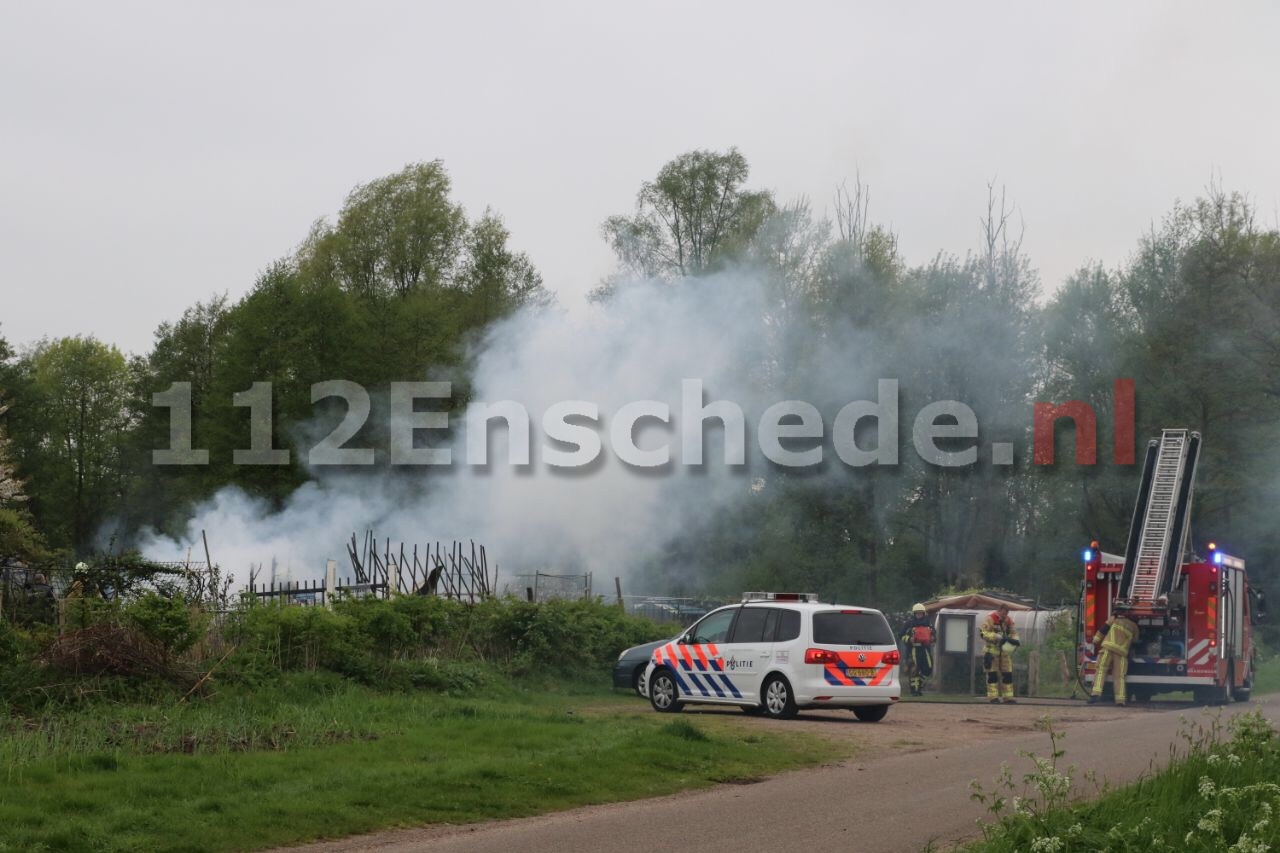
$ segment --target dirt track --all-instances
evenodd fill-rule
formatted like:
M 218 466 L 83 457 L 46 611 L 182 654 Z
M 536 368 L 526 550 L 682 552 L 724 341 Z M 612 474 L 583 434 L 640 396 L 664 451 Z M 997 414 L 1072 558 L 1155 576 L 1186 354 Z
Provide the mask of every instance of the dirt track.
M 743 716 L 735 711 L 686 711 L 691 718 L 712 717 L 746 727 L 802 729 L 835 739 L 852 739 L 858 746 L 856 757 L 830 766 L 784 774 L 752 785 L 730 785 L 642 801 L 581 808 L 538 817 L 466 826 L 437 826 L 391 831 L 290 849 L 318 853 L 445 851 L 449 853 L 546 853 L 620 853 L 696 845 L 700 853 L 781 848 L 857 850 L 861 853 L 919 851 L 931 843 L 941 846 L 975 835 L 982 808 L 970 800 L 969 782 L 976 778 L 989 785 L 1003 760 L 1010 763 L 1018 777 L 1029 764 L 1017 751 L 1049 752 L 1049 737 L 1036 729 L 1036 720 L 1048 713 L 1065 733 L 1066 762 L 1097 771 L 1099 781 L 1123 784 L 1165 761 L 1181 727 L 1180 716 L 1200 720 L 1205 710 L 1185 705 L 1154 705 L 1124 708 L 1048 701 L 1007 706 L 979 704 L 903 703 L 879 724 L 861 724 L 844 712 L 816 712 L 786 723 Z M 1224 717 L 1256 707 L 1274 721 L 1280 718 L 1280 695 L 1225 709 Z

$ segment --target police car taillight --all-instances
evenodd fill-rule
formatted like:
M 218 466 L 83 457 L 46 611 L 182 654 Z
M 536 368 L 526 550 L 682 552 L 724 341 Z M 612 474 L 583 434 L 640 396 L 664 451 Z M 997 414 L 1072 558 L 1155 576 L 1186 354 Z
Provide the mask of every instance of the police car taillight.
M 839 657 L 836 653 L 826 650 L 811 648 L 805 651 L 804 662 L 807 664 L 834 664 L 839 662 Z
M 887 665 L 896 665 L 900 664 L 900 654 L 896 649 L 885 653 L 881 659 L 881 663 Z

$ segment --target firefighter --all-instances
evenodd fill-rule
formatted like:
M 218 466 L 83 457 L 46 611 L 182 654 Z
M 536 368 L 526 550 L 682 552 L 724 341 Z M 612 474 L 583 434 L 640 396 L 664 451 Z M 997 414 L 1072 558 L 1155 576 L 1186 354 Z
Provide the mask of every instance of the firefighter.
M 986 645 L 983 662 L 987 680 L 987 698 L 994 705 L 1002 701 L 1007 704 L 1015 704 L 1013 677 L 1012 652 L 1021 643 L 1009 613 L 1008 604 L 1001 604 L 996 611 L 989 614 L 980 627 L 980 634 Z
M 1109 668 L 1112 674 L 1116 706 L 1124 706 L 1126 702 L 1126 678 L 1130 646 L 1138 633 L 1138 626 L 1129 616 L 1128 608 L 1117 606 L 1110 618 L 1092 637 L 1092 648 L 1101 647 L 1101 653 L 1098 659 L 1092 693 L 1087 703 L 1094 704 L 1100 699 Z
M 924 604 L 916 603 L 912 609 L 912 615 L 904 624 L 898 635 L 906 650 L 906 658 L 910 674 L 909 682 L 911 696 L 922 696 L 924 681 L 931 676 L 933 667 L 932 651 L 936 638 L 936 633 Z

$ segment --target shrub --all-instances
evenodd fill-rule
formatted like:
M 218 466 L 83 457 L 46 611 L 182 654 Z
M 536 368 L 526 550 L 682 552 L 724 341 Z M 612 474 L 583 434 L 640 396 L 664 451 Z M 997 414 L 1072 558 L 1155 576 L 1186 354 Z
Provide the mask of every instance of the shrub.
M 664 629 L 649 621 L 630 616 L 619 609 L 594 600 L 552 601 L 538 604 L 509 599 L 488 603 L 484 627 L 489 634 L 482 646 L 488 653 L 486 657 L 510 662 L 516 673 L 542 672 L 579 673 L 586 671 L 601 671 L 608 667 L 622 649 L 665 636 Z
M 0 618 L 0 666 L 6 666 L 18 660 L 26 650 L 27 643 L 21 632 L 6 619 Z
M 248 607 L 235 615 L 229 628 L 232 638 L 246 653 L 264 656 L 277 668 L 283 670 L 315 670 L 321 667 L 339 672 L 345 661 L 362 654 L 362 645 L 355 621 L 350 616 L 318 607 L 300 607 L 269 604 Z
M 143 636 L 161 648 L 166 656 L 186 652 L 193 646 L 203 631 L 203 620 L 187 603 L 183 596 L 178 595 L 168 598 L 149 591 L 126 606 L 124 612 L 125 621 Z

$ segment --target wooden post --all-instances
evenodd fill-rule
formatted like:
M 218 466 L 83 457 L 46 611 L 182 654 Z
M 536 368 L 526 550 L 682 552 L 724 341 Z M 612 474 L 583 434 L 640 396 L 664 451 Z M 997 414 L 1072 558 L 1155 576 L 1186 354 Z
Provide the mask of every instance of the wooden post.
M 625 610 L 625 606 L 621 586 L 620 577 L 616 576 L 615 579 L 615 584 L 617 596 L 617 601 L 619 608 Z
M 324 606 L 328 609 L 332 609 L 333 603 L 333 599 L 336 594 L 337 589 L 336 570 L 336 562 L 330 558 L 326 563 L 325 587 L 324 592 Z

